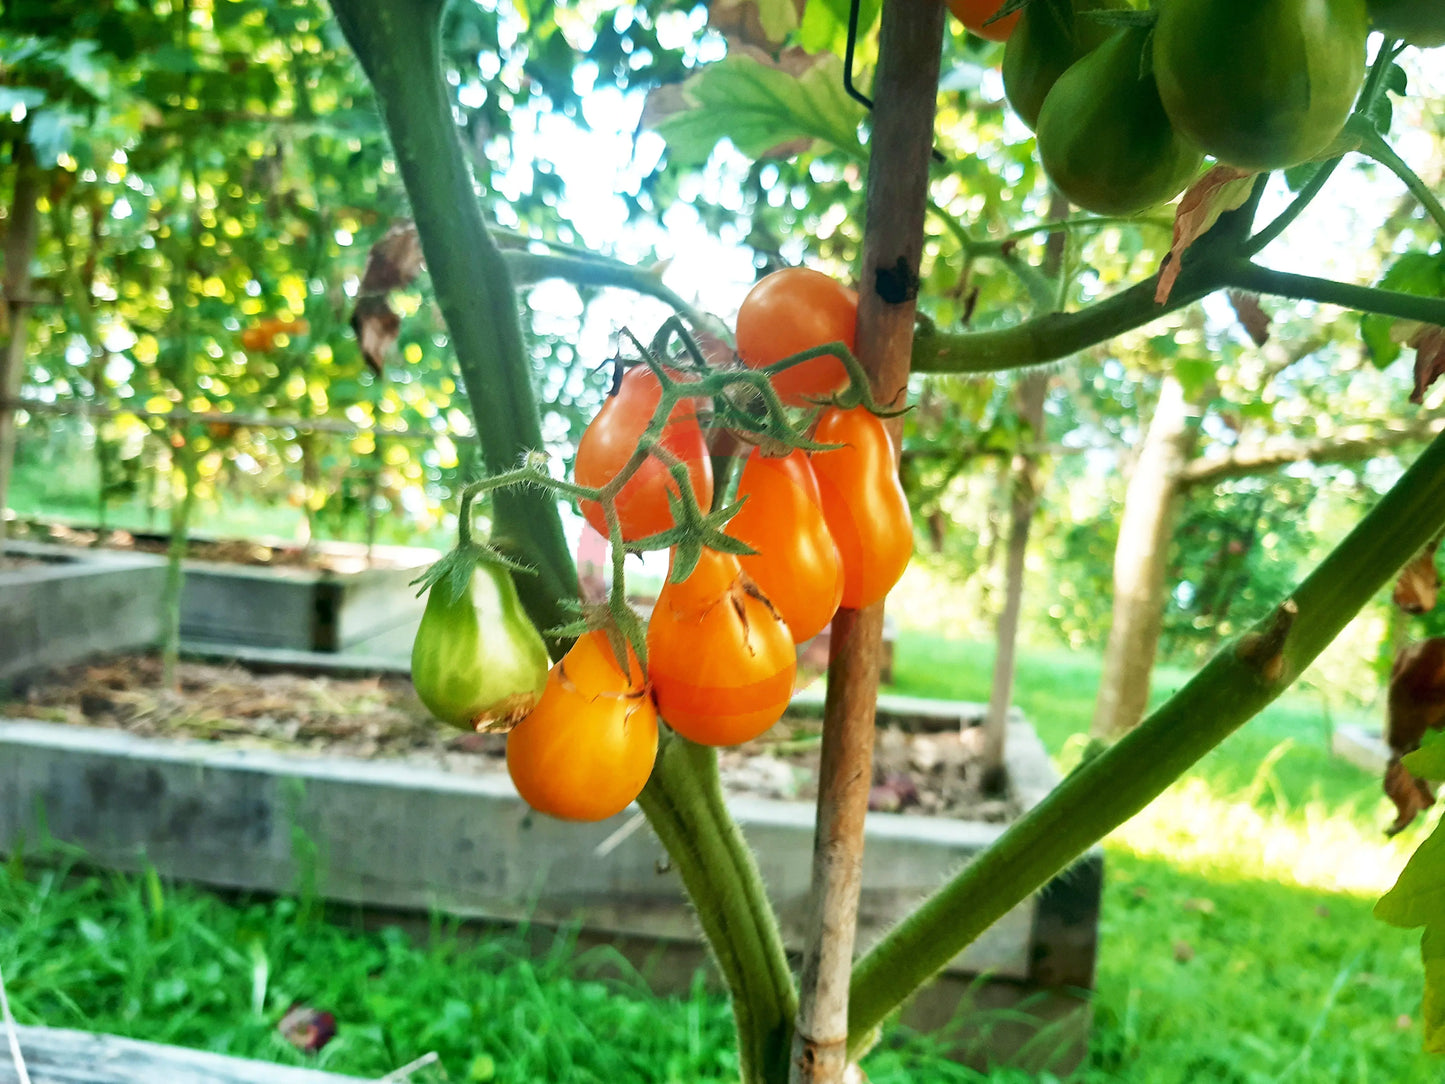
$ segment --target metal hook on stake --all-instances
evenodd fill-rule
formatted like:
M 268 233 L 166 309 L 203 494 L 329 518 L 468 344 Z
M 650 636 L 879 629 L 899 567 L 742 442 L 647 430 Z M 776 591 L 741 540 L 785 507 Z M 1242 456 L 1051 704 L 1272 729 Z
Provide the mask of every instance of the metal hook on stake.
M 853 71 L 861 0 L 850 0 L 847 37 L 845 47 L 843 78 L 845 91 L 852 98 L 872 111 L 874 104 L 872 99 L 858 90 L 853 81 Z M 941 163 L 946 161 L 944 156 L 935 146 L 931 152 L 932 160 Z

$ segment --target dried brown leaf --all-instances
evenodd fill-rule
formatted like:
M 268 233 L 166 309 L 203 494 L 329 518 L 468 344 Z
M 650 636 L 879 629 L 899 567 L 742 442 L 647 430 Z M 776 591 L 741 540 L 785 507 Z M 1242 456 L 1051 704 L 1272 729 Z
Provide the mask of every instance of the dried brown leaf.
M 1388 830 L 1392 835 L 1408 826 L 1421 811 L 1433 804 L 1434 794 L 1426 782 L 1418 779 L 1400 762 L 1400 758 L 1418 748 L 1422 738 L 1428 730 L 1445 728 L 1445 637 L 1435 637 L 1406 645 L 1398 652 L 1392 670 L 1388 692 L 1386 738 L 1392 754 L 1384 779 L 1385 792 L 1397 806 L 1397 819 Z
M 1185 192 L 1176 211 L 1173 244 L 1161 269 L 1155 300 L 1159 305 L 1167 302 L 1179 273 L 1183 254 L 1196 240 L 1211 229 L 1221 215 L 1242 205 L 1249 198 L 1255 173 L 1232 166 L 1218 165 L 1211 169 Z
M 693 107 L 681 83 L 666 83 L 648 90 L 639 122 L 639 128 L 654 128 L 662 121 L 676 114 L 685 112 Z
M 1415 386 L 1410 398 L 1411 403 L 1418 404 L 1422 403 L 1425 393 L 1445 371 L 1445 328 L 1427 324 L 1418 330 L 1409 338 L 1407 345 L 1416 350 L 1415 373 Z
M 795 26 L 801 19 L 806 0 L 787 0 L 793 7 L 793 19 L 786 19 L 785 5 L 774 0 L 768 5 L 776 10 L 774 16 L 783 16 L 765 19 L 761 4 L 756 0 L 713 0 L 708 9 L 708 26 L 728 40 L 731 53 L 740 45 L 749 45 L 771 52 L 786 39 L 786 23 L 790 21 Z
M 278 1024 L 277 1029 L 284 1039 L 298 1049 L 307 1053 L 316 1053 L 335 1036 L 337 1029 L 336 1020 L 332 1013 L 297 1004 L 290 1008 Z
M 1405 612 L 1411 614 L 1424 614 L 1434 609 L 1438 600 L 1440 580 L 1435 558 L 1441 539 L 1437 538 L 1401 571 L 1392 595 L 1393 602 Z
M 1271 317 L 1264 310 L 1260 304 L 1259 295 L 1240 290 L 1229 290 L 1226 295 L 1242 327 L 1256 346 L 1264 346 L 1270 336 Z
M 1386 829 L 1387 835 L 1395 835 L 1410 825 L 1419 814 L 1433 805 L 1435 797 L 1428 783 L 1417 778 L 1405 768 L 1397 756 L 1389 760 L 1384 779 L 1384 791 L 1397 808 L 1397 819 Z
M 418 232 L 413 222 L 405 220 L 391 226 L 383 237 L 375 243 L 369 253 L 360 288 L 361 295 L 385 294 L 395 289 L 404 288 L 412 284 L 421 270 L 423 258 Z
M 351 325 L 366 363 L 379 376 L 383 373 L 385 363 L 399 337 L 400 317 L 390 306 L 385 296 L 360 297 L 352 314 Z

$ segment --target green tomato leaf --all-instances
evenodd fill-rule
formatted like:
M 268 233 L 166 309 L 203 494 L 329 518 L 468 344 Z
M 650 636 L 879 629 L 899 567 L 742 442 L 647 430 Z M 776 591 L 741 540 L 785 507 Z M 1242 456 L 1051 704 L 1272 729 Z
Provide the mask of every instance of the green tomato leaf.
M 42 104 L 46 99 L 46 94 L 44 90 L 32 87 L 6 87 L 0 87 L 0 114 L 8 115 L 15 111 L 18 106 L 22 106 L 28 111 Z
M 31 112 L 28 128 L 28 139 L 41 166 L 48 169 L 56 165 L 61 155 L 70 151 L 74 142 L 74 132 L 85 128 L 85 119 L 78 114 L 59 106 L 48 106 Z
M 802 48 L 811 53 L 829 52 L 842 56 L 845 50 L 850 5 L 849 0 L 809 0 L 805 7 L 797 39 Z M 860 39 L 865 37 L 878 19 L 881 8 L 881 0 L 861 0 L 859 5 L 858 34 Z
M 1402 758 L 1404 766 L 1417 778 L 1438 781 L 1445 781 L 1445 730 L 1428 730 L 1422 738 L 1420 747 Z
M 1377 286 L 1418 296 L 1445 297 L 1445 257 L 1422 252 L 1407 252 L 1397 258 L 1379 281 Z M 1366 314 L 1361 317 L 1361 335 L 1373 364 L 1380 369 L 1386 368 L 1399 357 L 1404 339 L 1408 338 L 1408 333 L 1401 333 L 1402 322 L 1377 314 Z
M 1435 1054 L 1445 1054 L 1445 923 L 1437 923 L 1427 927 L 1422 937 L 1421 947 L 1425 973 L 1425 985 L 1422 1007 L 1422 1017 L 1424 1028 L 1424 1047 L 1427 1052 Z
M 808 59 L 806 68 L 774 66 L 747 54 L 738 54 L 707 67 L 683 84 L 684 108 L 660 119 L 655 126 L 667 142 L 672 163 L 681 166 L 704 164 L 720 139 L 729 139 L 743 154 L 755 159 L 778 153 L 783 147 L 796 154 L 818 139 L 861 161 L 865 156 L 858 134 L 864 108 L 848 97 L 842 86 L 841 60 L 830 54 Z
M 1445 924 L 1445 821 L 1438 822 L 1431 836 L 1421 843 L 1394 885 L 1377 903 L 1374 909 L 1375 916 L 1386 923 L 1404 928 L 1414 928 L 1430 923 Z
M 1408 92 L 1408 77 L 1406 71 L 1397 63 L 1391 63 L 1387 70 L 1385 78 L 1385 86 L 1388 91 L 1400 96 L 1406 96 Z

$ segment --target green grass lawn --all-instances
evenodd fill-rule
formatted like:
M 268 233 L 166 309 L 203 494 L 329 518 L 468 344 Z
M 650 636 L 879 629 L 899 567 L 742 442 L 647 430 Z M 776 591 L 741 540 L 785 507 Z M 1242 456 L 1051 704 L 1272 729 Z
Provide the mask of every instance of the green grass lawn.
M 430 938 L 361 930 L 334 915 L 328 922 L 294 899 L 239 902 L 141 877 L 63 876 L 54 867 L 14 865 L 0 883 L 0 963 L 21 1021 L 91 1029 L 376 1077 L 433 1050 L 442 1061 L 415 1074 L 414 1081 L 707 1082 L 731 1080 L 730 1014 L 720 996 L 698 983 L 686 996 L 656 997 L 625 962 L 610 952 L 579 952 L 564 934 L 525 950 L 519 934 L 460 938 L 447 923 L 435 923 Z M 1234 736 L 1106 843 L 1106 877 L 1093 1048 L 1076 1084 L 1154 1084 L 1282 1082 L 1440 1084 L 1445 1062 L 1420 1054 L 1418 936 L 1376 923 L 1369 910 L 1422 832 L 1386 844 L 1379 829 L 1389 820 L 1375 778 L 1328 756 L 1326 719 L 1317 700 L 1301 695 L 1284 698 Z M 1017 700 L 1058 755 L 1089 722 L 1099 660 L 1083 654 L 1035 651 L 1020 662 Z M 917 695 L 985 699 L 992 649 L 904 632 L 899 643 L 895 689 Z M 981 1076 L 941 1059 L 928 1039 L 895 1034 L 865 1064 L 873 1084 L 980 1081 Z M 274 1033 L 277 1018 L 295 1001 L 336 1012 L 340 1036 L 314 1058 L 295 1053 Z M 1185 675 L 1165 669 L 1157 680 L 1161 697 Z M 992 1084 L 1018 1084 L 1028 1077 L 999 1071 Z

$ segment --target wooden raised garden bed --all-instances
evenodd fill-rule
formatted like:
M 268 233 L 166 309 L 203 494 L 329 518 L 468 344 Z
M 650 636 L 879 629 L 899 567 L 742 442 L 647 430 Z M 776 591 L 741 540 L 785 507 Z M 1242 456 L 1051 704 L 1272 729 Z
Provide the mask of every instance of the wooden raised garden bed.
M 219 707 L 195 708 L 182 731 L 226 740 L 189 740 L 80 725 L 136 693 L 109 689 L 105 674 L 64 716 L 42 703 L 21 707 L 71 723 L 0 720 L 0 852 L 50 837 L 81 847 L 99 866 L 131 870 L 150 863 L 163 875 L 231 888 L 287 893 L 306 885 L 332 901 L 413 912 L 436 909 L 477 920 L 580 926 L 583 943 L 605 941 L 648 963 L 655 984 L 684 986 L 707 958 L 677 876 L 634 809 L 594 826 L 567 824 L 533 813 L 520 802 L 485 736 L 461 735 L 412 755 L 409 726 L 435 734 L 399 709 L 375 730 L 357 727 L 324 680 L 294 677 L 271 700 L 291 704 L 313 697 L 324 706 L 301 723 L 279 723 L 274 705 L 252 704 L 261 721 L 231 729 Z M 1043 1041 L 1021 1013 L 981 1013 L 983 1029 L 960 1037 L 971 1060 L 999 1060 L 1026 1048 L 1033 1065 L 1064 1069 L 1082 1052 L 1088 1017 L 1084 993 L 1092 987 L 1102 863 L 1097 852 L 1002 919 L 913 1001 L 903 1019 L 929 1031 L 946 1025 L 965 1003 L 975 1009 L 1017 1008 L 1053 1024 Z M 917 902 L 1004 831 L 1002 802 L 990 822 L 877 811 L 869 815 L 858 942 L 865 949 Z M 814 802 L 767 797 L 754 785 L 728 803 L 755 851 L 790 949 L 803 943 L 813 839 Z M 959 743 L 982 709 L 954 702 L 883 698 L 879 720 L 897 719 L 901 728 L 880 734 L 881 749 L 903 730 L 929 732 L 935 746 Z M 1008 766 L 1014 812 L 1034 806 L 1057 780 L 1034 730 L 1017 716 L 1009 723 Z M 214 691 L 226 678 L 195 674 L 192 683 Z M 317 755 L 316 748 L 341 748 L 362 756 Z M 896 805 L 925 809 L 898 792 Z M 326 663 L 312 655 L 312 673 Z
M 0 691 L 11 681 L 39 670 L 100 654 L 151 646 L 158 641 L 161 625 L 159 608 L 164 576 L 164 563 L 148 555 L 60 549 L 14 541 L 3 548 L 4 565 L 0 565 Z
M 181 638 L 184 643 L 200 645 L 233 645 L 322 652 L 389 650 L 406 638 L 425 606 L 410 583 L 438 555 L 430 549 L 387 546 L 367 547 L 348 543 L 321 542 L 304 552 L 301 547 L 261 542 L 221 542 L 199 539 L 186 561 L 181 604 Z M 164 535 L 121 535 L 130 549 L 86 551 L 144 556 L 165 551 Z M 30 543 L 29 550 L 61 557 L 77 552 L 72 544 Z M 85 537 L 84 532 L 67 531 L 65 537 Z

